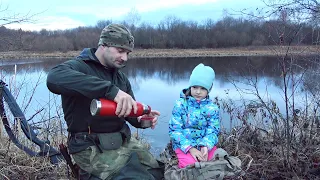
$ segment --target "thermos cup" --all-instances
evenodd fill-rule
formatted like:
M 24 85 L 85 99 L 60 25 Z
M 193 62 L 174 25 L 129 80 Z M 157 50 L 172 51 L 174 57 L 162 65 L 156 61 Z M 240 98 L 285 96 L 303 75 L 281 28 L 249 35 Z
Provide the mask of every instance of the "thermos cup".
M 90 111 L 93 117 L 94 116 L 118 116 L 114 113 L 116 112 L 117 103 L 113 101 L 101 98 L 99 99 L 93 99 L 91 102 L 90 107 Z M 151 112 L 151 107 L 142 103 L 138 102 L 137 103 L 137 112 L 135 115 L 132 108 L 132 110 L 128 117 L 138 117 L 143 115 L 148 114 Z M 143 128 L 150 127 L 151 127 L 152 123 L 152 119 L 155 117 L 143 116 L 140 121 Z

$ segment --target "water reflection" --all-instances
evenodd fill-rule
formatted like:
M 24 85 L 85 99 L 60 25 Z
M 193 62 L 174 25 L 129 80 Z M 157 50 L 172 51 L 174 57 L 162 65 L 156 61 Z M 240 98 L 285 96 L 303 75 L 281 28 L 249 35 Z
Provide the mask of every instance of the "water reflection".
M 127 65 L 123 70 L 130 78 L 142 78 L 148 79 L 151 77 L 160 79 L 168 84 L 172 84 L 180 80 L 188 78 L 192 70 L 197 64 L 202 63 L 213 67 L 216 73 L 217 77 L 224 81 L 225 75 L 235 75 L 252 76 L 253 71 L 259 75 L 266 77 L 279 77 L 280 71 L 277 57 L 244 57 L 216 57 L 208 58 L 204 57 L 194 58 L 154 58 L 150 59 L 146 58 L 142 59 L 130 59 L 127 64 Z M 55 65 L 68 59 L 49 59 L 39 59 L 17 60 L 1 60 L 0 63 L 1 73 L 4 75 L 12 75 L 14 72 L 14 65 L 17 64 L 17 73 L 20 74 L 37 72 L 42 71 L 46 73 Z M 310 58 L 302 57 L 294 65 L 301 67 L 300 69 L 313 66 L 310 61 Z
M 154 149 L 161 149 L 165 146 L 169 139 L 167 125 L 174 102 L 179 96 L 180 91 L 184 88 L 188 86 L 188 79 L 192 70 L 197 64 L 202 63 L 213 67 L 216 73 L 216 80 L 210 95 L 212 97 L 239 99 L 239 95 L 230 80 L 243 80 L 252 78 L 257 80 L 259 90 L 263 93 L 266 91 L 266 85 L 270 97 L 279 101 L 283 98 L 281 92 L 282 80 L 277 57 L 216 57 L 214 58 L 176 58 L 130 59 L 123 70 L 129 78 L 132 84 L 135 94 L 137 100 L 149 104 L 152 108 L 160 111 L 161 113 L 159 124 L 155 130 L 144 130 L 140 133 L 144 134 L 152 144 Z M 27 99 L 25 97 L 32 92 L 33 87 L 38 86 L 36 90 L 30 106 L 25 110 L 27 118 L 34 114 L 39 109 L 43 107 L 47 110 L 43 112 L 48 118 L 52 117 L 59 111 L 55 109 L 59 103 L 59 97 L 55 96 L 49 92 L 45 85 L 46 75 L 49 70 L 56 65 L 68 59 L 34 59 L 30 60 L 18 60 L 0 61 L 0 77 L 12 87 L 14 83 L 20 86 L 13 90 L 22 89 L 17 93 L 18 99 L 18 103 L 22 106 L 26 106 Z M 305 68 L 310 68 L 315 66 L 309 62 L 310 58 L 301 57 L 295 64 L 298 72 L 304 72 Z M 222 117 L 222 123 L 225 127 L 229 127 L 230 125 L 227 117 Z M 244 89 L 248 88 L 246 84 L 242 84 L 238 86 Z M 249 94 L 241 98 L 252 98 Z M 17 70 L 15 75 L 15 64 L 17 64 Z

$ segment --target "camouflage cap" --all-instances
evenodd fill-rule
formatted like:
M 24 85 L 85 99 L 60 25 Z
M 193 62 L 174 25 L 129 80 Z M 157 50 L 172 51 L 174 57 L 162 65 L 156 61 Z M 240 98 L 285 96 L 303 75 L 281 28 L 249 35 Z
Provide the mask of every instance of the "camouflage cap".
M 120 24 L 110 24 L 103 29 L 101 33 L 98 45 L 105 45 L 109 46 L 122 48 L 132 51 L 134 46 L 134 39 L 129 30 L 124 26 Z

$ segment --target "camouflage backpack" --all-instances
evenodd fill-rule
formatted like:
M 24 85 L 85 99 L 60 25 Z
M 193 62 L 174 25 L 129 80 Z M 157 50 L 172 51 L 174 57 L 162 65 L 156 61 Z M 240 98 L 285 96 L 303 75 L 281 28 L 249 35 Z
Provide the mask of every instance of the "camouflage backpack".
M 215 152 L 212 160 L 207 162 L 197 162 L 193 165 L 188 166 L 182 169 L 178 168 L 177 164 L 170 163 L 167 161 L 164 175 L 165 179 L 170 180 L 205 180 L 214 179 L 221 180 L 225 177 L 229 177 L 242 175 L 241 165 L 241 161 L 238 157 L 230 156 L 228 154 L 224 149 L 218 148 Z

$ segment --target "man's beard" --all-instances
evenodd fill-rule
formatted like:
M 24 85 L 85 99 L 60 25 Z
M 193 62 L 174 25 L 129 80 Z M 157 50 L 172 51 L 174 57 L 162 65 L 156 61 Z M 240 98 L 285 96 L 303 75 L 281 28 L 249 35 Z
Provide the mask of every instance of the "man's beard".
M 124 61 L 120 64 L 116 63 L 116 68 L 121 69 L 119 68 L 124 68 L 126 66 L 126 62 Z

